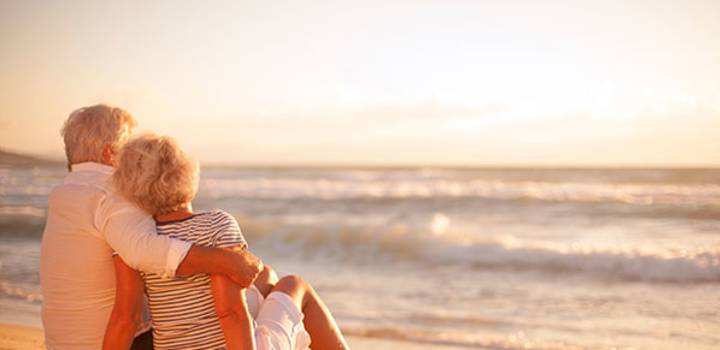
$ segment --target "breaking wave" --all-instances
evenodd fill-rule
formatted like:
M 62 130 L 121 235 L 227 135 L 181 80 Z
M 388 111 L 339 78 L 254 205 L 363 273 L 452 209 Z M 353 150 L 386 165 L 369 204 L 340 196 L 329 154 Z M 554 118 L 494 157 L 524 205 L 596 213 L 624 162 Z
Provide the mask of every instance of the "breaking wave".
M 211 178 L 201 181 L 200 195 L 214 199 L 231 197 L 239 198 L 282 199 L 315 198 L 328 200 L 339 199 L 378 198 L 406 199 L 423 198 L 478 198 L 504 200 L 526 200 L 597 203 L 601 202 L 622 203 L 636 205 L 652 205 L 657 204 L 687 206 L 720 206 L 720 184 L 612 184 L 572 182 L 563 183 L 530 181 L 512 182 L 497 180 L 412 179 L 372 181 L 350 181 L 341 179 L 269 178 Z
M 251 248 L 255 243 L 286 254 L 306 254 L 332 259 L 354 259 L 360 262 L 381 263 L 397 261 L 438 266 L 462 266 L 472 270 L 524 270 L 558 274 L 580 273 L 595 277 L 634 281 L 668 283 L 720 283 L 720 249 L 709 248 L 703 251 L 673 250 L 656 251 L 592 249 L 554 243 L 526 242 L 513 238 L 500 237 L 474 241 L 463 239 L 463 235 L 441 235 L 413 233 L 403 228 L 394 228 L 383 232 L 376 229 L 363 228 L 330 230 L 302 227 L 276 227 L 241 219 L 241 225 L 250 242 Z

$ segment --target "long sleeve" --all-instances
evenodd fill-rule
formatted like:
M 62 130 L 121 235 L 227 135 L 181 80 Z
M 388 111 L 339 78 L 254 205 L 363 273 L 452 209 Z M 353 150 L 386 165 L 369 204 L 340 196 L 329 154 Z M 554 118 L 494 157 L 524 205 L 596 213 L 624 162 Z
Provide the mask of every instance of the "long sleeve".
M 177 269 L 191 247 L 190 243 L 157 235 L 155 223 L 151 216 L 147 214 L 120 196 L 107 192 L 98 204 L 95 220 L 98 230 L 103 233 L 106 241 L 122 258 L 132 269 L 153 273 L 167 277 L 174 277 Z

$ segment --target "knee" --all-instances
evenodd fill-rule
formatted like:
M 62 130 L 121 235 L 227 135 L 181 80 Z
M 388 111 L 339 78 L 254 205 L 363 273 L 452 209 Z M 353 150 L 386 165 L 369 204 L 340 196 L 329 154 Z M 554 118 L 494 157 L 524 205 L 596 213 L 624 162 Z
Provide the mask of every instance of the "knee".
M 277 283 L 278 279 L 276 272 L 272 268 L 270 265 L 264 265 L 264 268 L 259 275 L 257 279 L 259 281 L 269 284 L 273 284 Z
M 264 268 L 261 274 L 270 275 L 275 273 L 274 269 L 269 265 L 268 264 L 264 264 Z
M 276 292 L 281 292 L 287 294 L 296 304 L 300 310 L 303 310 L 308 300 L 312 298 L 313 292 L 310 286 L 301 276 L 295 275 L 288 275 L 281 278 L 271 291 Z
M 300 293 L 305 296 L 309 295 L 312 296 L 315 292 L 312 286 L 302 277 L 298 275 L 288 275 L 281 278 L 278 282 L 276 286 L 280 287 L 283 290 L 291 291 L 295 291 Z
M 297 275 L 288 275 L 281 278 L 278 283 L 299 289 L 305 289 L 308 285 L 307 283 L 301 276 Z
M 302 277 L 298 275 L 289 275 L 285 277 L 287 277 L 298 289 L 303 291 L 304 297 L 304 302 L 308 300 L 308 299 L 312 299 L 317 297 L 316 293 L 312 285 L 306 280 Z

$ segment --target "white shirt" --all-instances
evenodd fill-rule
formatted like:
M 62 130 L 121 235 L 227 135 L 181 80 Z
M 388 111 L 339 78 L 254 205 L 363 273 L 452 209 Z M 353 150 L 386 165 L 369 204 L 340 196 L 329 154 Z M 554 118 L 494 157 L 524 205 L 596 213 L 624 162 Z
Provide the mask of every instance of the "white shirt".
M 43 297 L 42 316 L 47 348 L 51 350 L 60 349 L 101 349 L 104 333 L 114 303 L 115 293 L 115 273 L 112 257 L 113 250 L 117 252 L 127 264 L 135 269 L 172 277 L 190 248 L 192 244 L 156 234 L 155 222 L 150 216 L 111 190 L 109 179 L 113 168 L 96 163 L 80 163 L 72 166 L 72 170 L 65 178 L 63 183 L 53 188 L 49 195 L 47 220 L 41 244 L 40 279 Z

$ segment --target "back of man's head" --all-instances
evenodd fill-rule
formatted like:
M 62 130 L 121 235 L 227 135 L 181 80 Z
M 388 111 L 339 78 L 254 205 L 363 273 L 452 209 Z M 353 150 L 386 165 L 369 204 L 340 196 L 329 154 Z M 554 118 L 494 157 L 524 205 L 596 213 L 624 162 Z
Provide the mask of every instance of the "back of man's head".
M 103 163 L 103 152 L 107 147 L 114 152 L 128 140 L 134 127 L 136 126 L 136 121 L 126 110 L 102 104 L 77 109 L 71 113 L 64 125 L 61 132 L 64 140 L 66 154 L 69 165 L 85 162 L 94 162 Z

